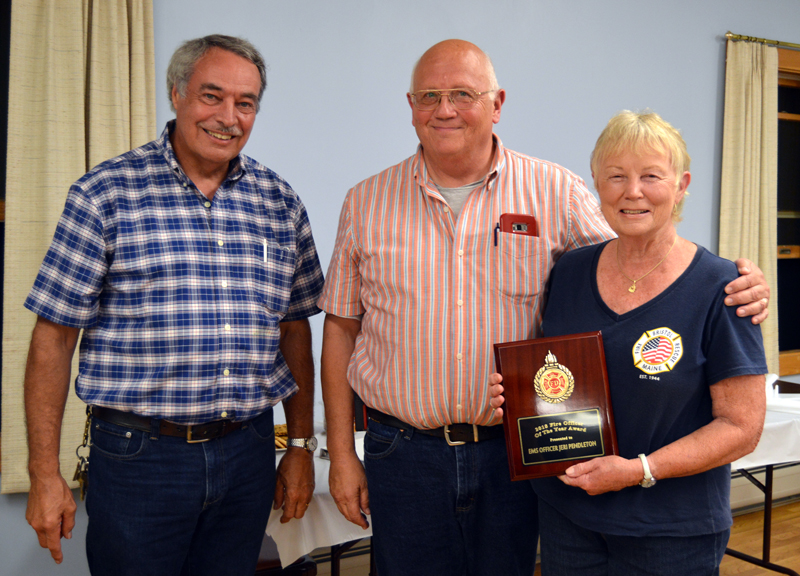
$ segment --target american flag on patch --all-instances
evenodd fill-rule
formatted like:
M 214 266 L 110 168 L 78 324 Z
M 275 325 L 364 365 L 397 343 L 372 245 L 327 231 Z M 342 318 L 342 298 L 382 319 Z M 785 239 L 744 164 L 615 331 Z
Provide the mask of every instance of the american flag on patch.
M 650 364 L 658 364 L 663 362 L 669 358 L 673 351 L 673 343 L 669 338 L 658 336 L 649 340 L 642 349 L 641 356 Z

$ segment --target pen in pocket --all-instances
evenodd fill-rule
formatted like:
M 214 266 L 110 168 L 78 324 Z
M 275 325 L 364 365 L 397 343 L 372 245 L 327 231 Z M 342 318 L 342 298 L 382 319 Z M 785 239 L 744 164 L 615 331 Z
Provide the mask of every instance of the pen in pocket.
M 267 260 L 267 241 L 265 237 L 263 240 L 263 260 L 266 264 Z

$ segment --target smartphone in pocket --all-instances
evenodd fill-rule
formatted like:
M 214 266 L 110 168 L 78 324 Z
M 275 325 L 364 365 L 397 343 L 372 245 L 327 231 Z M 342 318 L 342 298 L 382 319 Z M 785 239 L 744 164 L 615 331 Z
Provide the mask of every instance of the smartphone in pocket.
M 500 216 L 499 228 L 501 232 L 529 236 L 538 236 L 538 226 L 535 217 L 531 215 L 510 213 L 505 213 Z

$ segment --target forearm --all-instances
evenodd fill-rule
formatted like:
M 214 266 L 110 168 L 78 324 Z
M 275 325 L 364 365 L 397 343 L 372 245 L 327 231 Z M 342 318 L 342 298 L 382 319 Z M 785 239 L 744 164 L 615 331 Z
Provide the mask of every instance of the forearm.
M 314 432 L 313 412 L 314 408 L 314 370 L 311 341 L 312 341 L 310 325 L 307 319 L 297 321 L 281 323 L 281 331 L 280 350 L 298 386 L 298 392 L 283 402 L 289 438 L 304 438 L 312 436 Z
M 730 379 L 712 387 L 713 420 L 696 431 L 648 455 L 652 475 L 658 479 L 693 475 L 730 463 L 753 451 L 758 443 L 762 431 L 766 406 L 763 376 L 749 376 Z
M 321 371 L 322 390 L 325 407 L 327 430 L 327 447 L 333 459 L 343 454 L 355 454 L 353 430 L 354 409 L 353 405 L 354 395 L 347 379 L 347 369 L 354 350 L 356 338 L 362 325 L 359 320 L 327 314 L 324 325 Z
M 29 450 L 29 473 L 33 482 L 40 477 L 46 477 L 59 474 L 59 457 L 61 430 L 65 404 L 69 390 L 72 358 L 80 329 L 59 326 L 39 317 L 33 332 L 27 361 L 24 388 L 24 398 Z

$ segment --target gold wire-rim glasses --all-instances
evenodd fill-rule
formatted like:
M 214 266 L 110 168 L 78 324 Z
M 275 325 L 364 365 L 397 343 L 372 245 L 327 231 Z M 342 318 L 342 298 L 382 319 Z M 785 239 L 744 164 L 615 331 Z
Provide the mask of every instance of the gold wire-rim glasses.
M 458 109 L 464 110 L 472 108 L 479 100 L 482 95 L 497 91 L 499 89 L 494 89 L 480 92 L 467 88 L 455 88 L 451 89 L 425 89 L 416 91 L 410 94 L 413 103 L 416 108 L 420 110 L 434 110 L 440 105 L 442 97 L 446 95 L 452 106 Z M 420 104 L 420 97 L 427 94 L 436 94 L 437 97 L 435 103 Z M 468 101 L 462 100 L 456 101 L 454 93 L 462 92 L 468 94 Z

